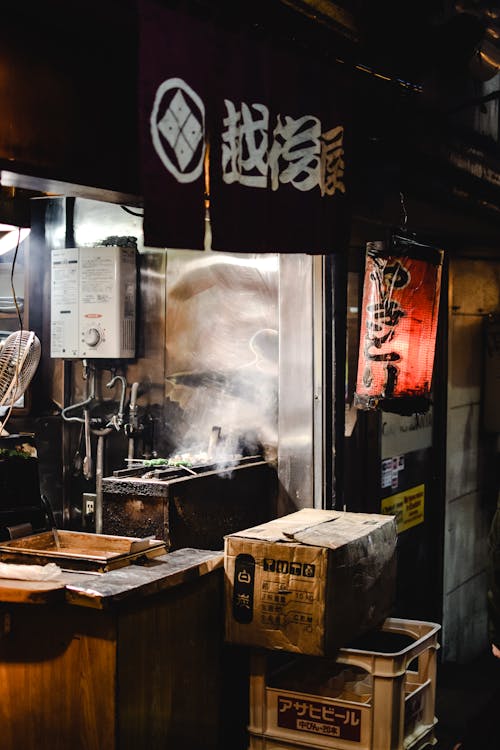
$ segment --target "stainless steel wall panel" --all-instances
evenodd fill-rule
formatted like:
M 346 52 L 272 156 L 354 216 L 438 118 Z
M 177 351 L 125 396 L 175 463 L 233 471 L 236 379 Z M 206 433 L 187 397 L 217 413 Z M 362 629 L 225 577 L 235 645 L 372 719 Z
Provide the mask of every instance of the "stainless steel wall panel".
M 279 271 L 278 257 L 273 255 L 233 255 L 226 253 L 169 250 L 167 264 L 166 369 L 166 404 L 175 419 L 175 441 L 178 453 L 207 451 L 213 427 L 220 428 L 221 453 L 235 453 L 243 447 L 246 452 L 263 449 L 269 458 L 275 458 L 278 438 L 277 432 L 279 344 L 278 321 Z
M 283 513 L 314 505 L 314 452 L 313 445 L 314 423 L 314 345 L 313 264 L 311 256 L 299 255 L 281 255 L 280 260 L 280 287 L 279 320 L 280 349 L 279 390 L 280 397 L 279 412 L 278 475 L 284 490 L 281 509 Z

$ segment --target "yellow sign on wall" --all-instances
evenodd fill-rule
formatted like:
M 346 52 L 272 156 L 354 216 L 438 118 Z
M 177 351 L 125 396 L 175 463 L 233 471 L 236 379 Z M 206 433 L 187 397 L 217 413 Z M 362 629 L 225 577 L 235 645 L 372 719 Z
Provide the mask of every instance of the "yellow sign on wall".
M 425 485 L 422 484 L 386 498 L 382 500 L 381 509 L 381 514 L 396 515 L 397 532 L 400 533 L 412 527 L 424 522 L 424 503 Z

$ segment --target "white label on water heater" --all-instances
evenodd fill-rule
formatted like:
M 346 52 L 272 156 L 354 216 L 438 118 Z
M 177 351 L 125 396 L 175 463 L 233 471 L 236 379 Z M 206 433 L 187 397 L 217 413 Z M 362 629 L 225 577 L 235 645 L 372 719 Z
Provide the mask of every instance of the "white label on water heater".
M 77 247 L 52 250 L 51 301 L 51 357 L 77 357 L 79 352 L 78 319 L 78 306 L 79 282 L 78 259 L 79 253 Z
M 102 255 L 93 258 L 89 257 L 83 258 L 81 265 L 81 280 L 80 297 L 82 304 L 107 304 L 112 302 L 114 287 L 114 272 L 115 266 L 113 258 Z
M 52 252 L 51 356 L 66 358 L 130 358 L 135 356 L 136 260 L 136 252 L 134 248 L 114 246 L 95 246 L 56 250 Z

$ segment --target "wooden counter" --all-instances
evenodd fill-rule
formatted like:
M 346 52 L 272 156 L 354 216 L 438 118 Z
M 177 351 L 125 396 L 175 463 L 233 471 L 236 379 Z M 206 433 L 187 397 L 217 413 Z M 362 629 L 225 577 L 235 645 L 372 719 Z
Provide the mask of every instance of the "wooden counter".
M 223 682 L 223 553 L 203 550 L 182 549 L 149 561 L 145 566 L 133 565 L 100 575 L 66 573 L 56 582 L 0 581 L 0 747 L 5 750 L 123 750 L 131 749 L 218 750 L 224 746 L 222 698 Z

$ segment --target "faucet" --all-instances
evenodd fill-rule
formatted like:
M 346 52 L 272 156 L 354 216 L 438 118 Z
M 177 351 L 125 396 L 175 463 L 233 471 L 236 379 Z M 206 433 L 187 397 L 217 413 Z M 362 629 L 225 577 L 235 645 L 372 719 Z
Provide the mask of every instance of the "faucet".
M 107 427 L 114 427 L 118 432 L 124 424 L 124 409 L 125 395 L 127 383 L 124 377 L 116 374 L 106 385 L 107 388 L 111 388 L 115 385 L 116 381 L 119 381 L 121 385 L 121 390 L 119 406 L 117 414 L 113 415 L 107 425 Z

